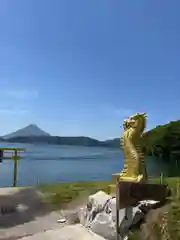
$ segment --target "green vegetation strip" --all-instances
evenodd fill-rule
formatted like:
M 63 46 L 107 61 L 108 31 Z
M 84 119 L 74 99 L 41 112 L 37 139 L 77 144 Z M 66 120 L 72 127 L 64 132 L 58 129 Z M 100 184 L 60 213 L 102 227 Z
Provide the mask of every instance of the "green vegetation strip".
M 100 190 L 107 192 L 108 192 L 108 186 L 113 183 L 109 181 L 93 181 L 89 182 L 82 182 L 64 183 L 60 183 L 43 185 L 39 186 L 40 191 L 44 192 L 42 193 L 47 193 L 46 201 L 50 203 L 55 207 L 60 208 L 73 201 L 77 199 L 78 198 L 92 194 Z M 178 180 L 180 181 L 180 178 L 166 178 L 168 179 L 165 179 L 174 192 L 176 191 L 175 188 L 176 184 Z M 159 181 L 159 179 L 153 179 L 153 181 Z
M 48 203 L 52 204 L 52 206 L 56 208 L 60 208 L 77 199 L 94 193 L 100 190 L 107 192 L 108 192 L 108 188 L 109 184 L 113 184 L 110 182 L 101 181 L 95 182 L 96 181 L 92 181 L 90 182 L 80 182 L 66 183 L 62 183 L 43 185 L 39 186 L 40 191 L 44 192 L 42 193 L 47 193 L 47 197 L 45 199 Z

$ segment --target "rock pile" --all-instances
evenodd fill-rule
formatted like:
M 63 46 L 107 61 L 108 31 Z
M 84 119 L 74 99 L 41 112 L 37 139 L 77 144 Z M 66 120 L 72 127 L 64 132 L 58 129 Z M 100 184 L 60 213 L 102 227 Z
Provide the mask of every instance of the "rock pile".
M 89 229 L 93 232 L 109 240 L 114 240 L 116 236 L 116 198 L 112 197 L 104 192 L 99 190 L 96 194 L 89 196 L 88 202 L 86 206 L 80 208 L 78 211 L 79 220 L 82 225 Z M 120 230 L 123 239 L 127 239 L 128 231 L 141 220 L 144 218 L 149 209 L 151 209 L 152 205 L 158 203 L 154 201 L 143 201 L 138 203 L 140 204 L 135 207 L 127 209 L 126 211 L 132 211 L 131 216 L 133 217 L 128 220 L 125 216 L 125 209 L 119 210 Z

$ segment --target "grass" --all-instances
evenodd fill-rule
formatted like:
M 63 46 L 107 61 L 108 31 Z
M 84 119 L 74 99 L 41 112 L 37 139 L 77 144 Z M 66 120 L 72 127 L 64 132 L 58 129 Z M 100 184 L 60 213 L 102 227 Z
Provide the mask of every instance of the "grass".
M 66 207 L 66 205 L 77 199 L 81 198 L 82 197 L 87 196 L 96 192 L 100 190 L 107 192 L 108 192 L 108 187 L 111 182 L 105 181 L 92 181 L 90 182 L 83 182 L 63 183 L 50 184 L 44 185 L 40 185 L 39 187 L 40 191 L 44 193 L 48 193 L 48 197 L 46 197 L 45 201 L 51 204 L 53 208 L 59 208 Z
M 88 182 L 77 182 L 49 184 L 44 185 L 40 185 L 39 188 L 43 193 L 48 193 L 48 198 L 47 196 L 46 201 L 50 203 L 56 208 L 60 208 L 65 206 L 69 203 L 73 201 L 82 196 L 84 196 L 92 194 L 100 190 L 101 190 L 108 193 L 108 186 L 113 183 L 109 181 L 92 181 Z M 174 192 L 175 192 L 175 186 L 178 179 L 179 178 L 169 178 L 168 177 L 167 182 Z M 153 179 L 153 181 L 159 181 L 159 179 Z

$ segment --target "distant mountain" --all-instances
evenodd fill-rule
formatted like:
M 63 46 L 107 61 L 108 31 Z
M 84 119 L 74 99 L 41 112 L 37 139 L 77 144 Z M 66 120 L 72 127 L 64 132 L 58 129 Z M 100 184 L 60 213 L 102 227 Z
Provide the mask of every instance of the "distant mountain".
M 50 134 L 46 132 L 41 129 L 36 125 L 35 124 L 31 124 L 14 132 L 6 135 L 2 137 L 3 139 L 7 140 L 12 138 L 23 137 L 45 137 L 49 136 L 50 138 Z
M 110 147 L 120 148 L 120 138 L 116 138 L 114 139 L 103 141 L 104 145 L 106 145 Z
M 6 135 L 2 137 L 2 141 L 18 143 L 33 143 L 46 144 L 67 145 L 91 146 L 102 147 L 111 147 L 116 148 L 120 147 L 120 143 L 118 138 L 110 140 L 105 141 L 101 141 L 88 137 L 81 136 L 75 137 L 68 137 L 52 136 L 46 132 L 44 131 L 34 124 L 31 124 L 14 132 Z
M 105 141 L 99 141 L 95 139 L 87 137 L 80 136 L 78 137 L 68 137 L 50 136 L 25 136 L 23 137 L 15 137 L 6 139 L 6 141 L 10 142 L 21 143 L 28 143 L 51 144 L 58 145 L 85 146 L 104 147 L 108 147 L 113 148 L 120 147 L 119 141 L 120 140 L 116 139 Z

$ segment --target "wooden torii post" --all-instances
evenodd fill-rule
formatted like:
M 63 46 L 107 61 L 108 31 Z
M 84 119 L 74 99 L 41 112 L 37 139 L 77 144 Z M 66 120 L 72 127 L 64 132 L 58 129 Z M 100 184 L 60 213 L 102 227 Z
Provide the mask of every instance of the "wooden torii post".
M 19 158 L 20 160 L 20 155 L 19 157 L 18 152 L 23 152 L 26 150 L 23 148 L 0 148 L 0 160 L 6 159 L 5 160 L 9 159 L 8 160 L 12 159 L 14 162 L 13 178 L 13 187 L 16 187 L 17 185 L 17 177 L 18 163 Z M 9 152 L 13 152 L 13 153 L 12 157 L 6 157 L 4 156 L 4 152 L 7 152 L 5 151 Z

